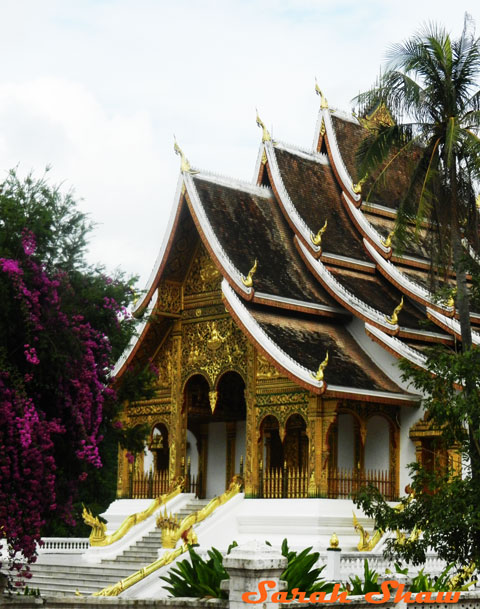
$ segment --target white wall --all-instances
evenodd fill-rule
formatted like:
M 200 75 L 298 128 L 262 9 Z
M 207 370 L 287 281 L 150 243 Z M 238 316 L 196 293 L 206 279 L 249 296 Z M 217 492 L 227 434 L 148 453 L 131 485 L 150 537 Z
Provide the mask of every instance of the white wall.
M 146 446 L 144 450 L 143 470 L 145 474 L 146 473 L 150 471 L 150 470 L 153 466 L 154 460 L 154 456 L 152 452 Z
M 198 469 L 199 461 L 198 456 L 197 441 L 193 433 L 189 430 L 187 430 L 186 440 L 188 445 L 186 455 L 188 464 L 188 458 L 190 458 L 190 471 L 192 476 L 198 476 Z
M 207 468 L 207 479 L 206 492 L 207 498 L 211 498 L 225 492 L 226 466 L 226 424 L 222 422 L 220 423 L 210 423 L 208 427 L 208 445 Z
M 354 423 L 352 415 L 348 414 L 339 414 L 337 419 L 338 429 L 338 441 L 337 464 L 338 469 L 342 468 L 353 469 L 354 465 L 354 430 L 353 423 Z
M 389 441 L 389 424 L 383 417 L 377 416 L 373 416 L 367 422 L 367 432 L 365 444 L 365 470 L 389 470 L 389 458 L 390 454 Z

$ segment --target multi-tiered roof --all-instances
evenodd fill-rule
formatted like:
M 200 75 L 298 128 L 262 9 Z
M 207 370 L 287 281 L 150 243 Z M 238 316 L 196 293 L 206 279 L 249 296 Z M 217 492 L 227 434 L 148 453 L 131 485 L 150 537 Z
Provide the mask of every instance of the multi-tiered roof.
M 409 180 L 403 162 L 393 163 L 387 179 L 365 203 L 361 193 L 371 191 L 368 179 L 363 185 L 356 172 L 355 152 L 368 131 L 368 122 L 376 118 L 358 119 L 329 109 L 323 96 L 312 150 L 308 150 L 274 141 L 258 117 L 263 134 L 257 162 L 256 183 L 250 184 L 192 169 L 176 144 L 183 161 L 173 210 L 166 237 L 144 296 L 137 305 L 136 314 L 155 307 L 165 280 L 182 280 L 188 260 L 182 244 L 192 239 L 197 232 L 223 278 L 221 288 L 225 306 L 251 342 L 287 377 L 316 394 L 395 404 L 411 404 L 419 399 L 398 385 L 387 366 L 367 348 L 363 335 L 359 341 L 359 328 L 386 351 L 423 367 L 425 360 L 422 350 L 433 343 L 452 345 L 461 335 L 453 300 L 439 301 L 428 288 L 430 262 L 422 246 L 414 243 L 401 255 L 394 253 L 391 240 L 398 204 Z M 153 332 L 149 321 L 131 352 L 118 364 L 119 373 Z M 473 327 L 480 325 L 480 314 L 471 313 Z M 479 344 L 480 334 L 473 332 L 473 343 Z

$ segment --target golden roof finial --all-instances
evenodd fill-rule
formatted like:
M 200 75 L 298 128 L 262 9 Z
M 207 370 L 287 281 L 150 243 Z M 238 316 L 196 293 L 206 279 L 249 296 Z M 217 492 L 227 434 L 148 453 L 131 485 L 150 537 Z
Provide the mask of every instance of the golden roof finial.
M 365 183 L 367 179 L 367 175 L 364 176 L 364 177 L 360 179 L 358 183 L 354 184 L 352 184 L 352 189 L 355 194 L 361 194 L 363 184 Z
M 259 116 L 258 111 L 258 109 L 256 109 L 256 122 L 258 126 L 262 128 L 263 131 L 262 136 L 262 142 L 271 141 L 272 141 L 272 139 L 265 125 Z
M 392 238 L 393 238 L 395 233 L 395 229 L 393 229 L 393 230 L 389 232 L 387 238 L 385 239 L 381 239 L 381 244 L 385 247 L 391 247 L 392 242 Z
M 318 381 L 323 381 L 324 377 L 324 369 L 327 367 L 329 359 L 329 355 L 328 351 L 327 351 L 325 359 L 320 363 L 318 370 L 315 374 L 311 373 L 312 378 L 313 378 Z
M 256 258 L 253 266 L 248 273 L 246 277 L 242 277 L 242 282 L 245 286 L 249 288 L 252 287 L 253 283 L 253 276 L 255 273 L 257 269 L 257 260 Z
M 476 205 L 477 209 L 479 209 L 480 211 L 480 193 L 479 193 L 476 198 Z
M 181 172 L 184 173 L 193 173 L 192 169 L 188 160 L 182 150 L 178 144 L 174 134 L 174 149 L 175 153 L 181 157 Z
M 310 238 L 312 242 L 315 246 L 319 246 L 321 245 L 322 237 L 327 228 L 328 223 L 327 219 L 322 228 L 318 231 L 316 235 L 313 235 L 313 233 L 310 234 Z
M 403 307 L 404 302 L 403 295 L 398 306 L 395 308 L 391 317 L 386 316 L 385 318 L 388 323 L 393 326 L 397 325 L 398 323 L 398 315 L 402 309 Z
M 321 100 L 320 108 L 323 109 L 328 109 L 328 102 L 326 98 L 321 90 L 318 85 L 316 78 L 315 79 L 315 89 L 316 93 L 320 96 Z
M 338 548 L 339 544 L 339 540 L 337 534 L 334 532 L 331 537 L 330 540 L 330 548 L 334 549 Z

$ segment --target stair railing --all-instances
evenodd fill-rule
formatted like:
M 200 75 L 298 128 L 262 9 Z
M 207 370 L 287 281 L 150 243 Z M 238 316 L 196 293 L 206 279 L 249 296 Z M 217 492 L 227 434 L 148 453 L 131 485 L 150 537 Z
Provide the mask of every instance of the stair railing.
M 109 535 L 106 534 L 106 524 L 100 521 L 99 517 L 93 515 L 84 505 L 83 509 L 82 516 L 85 523 L 91 527 L 92 529 L 89 539 L 90 546 L 106 546 L 114 543 L 119 540 L 134 526 L 142 522 L 152 515 L 155 511 L 182 492 L 184 485 L 184 478 L 179 478 L 171 484 L 169 492 L 154 499 L 146 510 L 130 515 L 126 518 L 115 532 Z
M 221 495 L 214 498 L 203 508 L 186 516 L 180 523 L 165 511 L 164 515 L 160 514 L 157 520 L 157 526 L 162 529 L 162 547 L 169 549 L 174 549 L 180 538 L 184 538 L 185 535 L 193 525 L 202 521 L 214 512 L 218 508 L 240 492 L 243 485 L 243 479 L 238 475 L 234 475 L 228 489 Z
M 172 562 L 179 556 L 187 551 L 189 546 L 199 543 L 193 528 L 194 524 L 202 521 L 220 506 L 222 505 L 241 491 L 243 484 L 243 480 L 240 476 L 235 475 L 227 491 L 221 495 L 211 500 L 204 508 L 185 517 L 180 524 L 174 535 L 169 538 L 172 540 L 176 538 L 175 544 L 181 536 L 184 543 L 179 547 L 167 552 L 160 558 L 113 585 L 105 588 L 93 594 L 93 596 L 117 596 L 124 591 L 164 566 Z M 162 530 L 162 540 L 163 538 L 163 528 Z

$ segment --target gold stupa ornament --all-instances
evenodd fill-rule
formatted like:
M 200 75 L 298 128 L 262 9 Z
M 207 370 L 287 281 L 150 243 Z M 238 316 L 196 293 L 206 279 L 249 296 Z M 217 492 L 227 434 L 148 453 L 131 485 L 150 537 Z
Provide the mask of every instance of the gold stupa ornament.
M 254 264 L 248 273 L 246 277 L 242 277 L 242 282 L 246 287 L 251 288 L 253 285 L 253 276 L 256 272 L 258 264 L 256 258 Z
M 329 547 L 332 549 L 337 549 L 339 545 L 339 540 L 337 534 L 334 532 L 331 537 L 329 543 L 330 543 Z
M 316 235 L 313 235 L 313 233 L 311 233 L 310 238 L 313 244 L 317 247 L 321 245 L 322 237 L 327 228 L 328 223 L 327 219 L 322 228 L 318 231 Z
M 315 374 L 311 373 L 312 378 L 313 378 L 317 381 L 323 381 L 324 377 L 324 371 L 328 364 L 329 359 L 329 355 L 328 351 L 327 351 L 325 359 L 321 362 L 317 371 Z
M 394 310 L 391 317 L 386 316 L 386 320 L 390 325 L 394 326 L 398 324 L 398 315 L 402 309 L 403 307 L 404 302 L 403 295 L 399 304 Z

